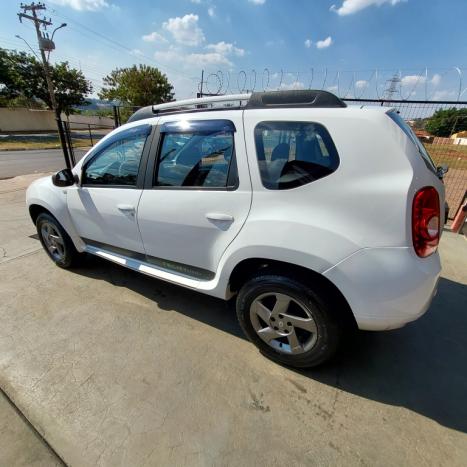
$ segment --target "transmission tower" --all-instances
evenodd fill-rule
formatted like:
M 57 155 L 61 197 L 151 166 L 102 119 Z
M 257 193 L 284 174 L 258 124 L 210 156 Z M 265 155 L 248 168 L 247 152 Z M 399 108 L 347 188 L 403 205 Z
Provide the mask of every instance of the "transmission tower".
M 390 100 L 394 100 L 396 96 L 396 95 L 399 91 L 398 88 L 400 84 L 401 80 L 400 76 L 396 72 L 391 79 L 387 80 L 387 87 L 384 92 L 384 98 Z

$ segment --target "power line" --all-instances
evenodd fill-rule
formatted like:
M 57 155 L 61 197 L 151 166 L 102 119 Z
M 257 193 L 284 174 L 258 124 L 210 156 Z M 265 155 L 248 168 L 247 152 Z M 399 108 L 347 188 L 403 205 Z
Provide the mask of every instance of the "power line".
M 126 51 L 130 55 L 134 58 L 136 57 L 134 51 L 128 47 L 109 37 L 97 31 L 95 31 L 87 26 L 73 19 L 66 16 L 55 9 L 51 11 L 56 15 L 74 23 L 81 28 L 114 45 Z M 138 54 L 137 56 L 144 58 L 149 61 L 155 64 L 160 68 L 165 68 L 182 77 L 193 82 L 193 78 L 175 68 L 171 67 L 167 65 L 163 65 L 158 62 L 152 58 L 144 54 Z M 77 31 L 81 33 L 83 32 Z

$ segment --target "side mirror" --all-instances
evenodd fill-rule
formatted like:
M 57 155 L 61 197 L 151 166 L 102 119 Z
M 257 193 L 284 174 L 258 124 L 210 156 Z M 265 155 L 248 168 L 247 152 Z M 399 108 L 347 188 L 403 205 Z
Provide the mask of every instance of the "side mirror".
M 448 172 L 449 168 L 447 164 L 443 164 L 443 165 L 437 167 L 437 176 L 441 179 L 443 179 L 444 175 Z
M 58 172 L 52 176 L 52 181 L 55 186 L 61 187 L 65 187 L 74 185 L 76 181 L 74 175 L 70 169 L 66 168 Z

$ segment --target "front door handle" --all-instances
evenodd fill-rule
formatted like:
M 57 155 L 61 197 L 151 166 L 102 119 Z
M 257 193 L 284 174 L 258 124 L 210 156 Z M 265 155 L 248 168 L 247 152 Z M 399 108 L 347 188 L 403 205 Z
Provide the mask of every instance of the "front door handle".
M 207 219 L 215 221 L 227 221 L 231 222 L 234 221 L 234 217 L 230 215 L 221 213 L 207 213 L 206 216 Z
M 117 207 L 117 209 L 123 212 L 135 212 L 135 208 L 133 205 L 125 204 L 118 204 Z

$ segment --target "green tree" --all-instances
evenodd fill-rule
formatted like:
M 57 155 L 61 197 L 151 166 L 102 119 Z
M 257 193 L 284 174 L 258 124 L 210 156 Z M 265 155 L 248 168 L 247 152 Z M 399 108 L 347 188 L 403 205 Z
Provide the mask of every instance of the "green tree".
M 52 108 L 42 63 L 32 55 L 22 52 L 10 51 L 0 48 L 0 101 L 5 105 L 15 106 L 17 102 L 25 103 L 29 102 L 33 107 L 38 100 L 44 102 L 48 108 Z M 85 96 L 92 92 L 92 86 L 80 70 L 70 68 L 67 61 L 50 65 L 51 76 L 54 87 L 57 102 L 60 112 L 70 113 L 73 106 L 86 104 Z
M 99 94 L 100 99 L 116 100 L 130 106 L 142 106 L 162 103 L 173 100 L 173 87 L 169 82 L 165 74 L 161 73 L 157 68 L 141 64 L 137 67 L 136 65 L 128 68 L 119 68 L 114 70 L 103 79 L 104 86 Z
M 454 108 L 450 108 L 448 109 L 441 109 L 436 111 L 426 122 L 426 130 L 434 136 L 449 137 L 452 133 L 467 130 L 467 108 L 458 109 Z

